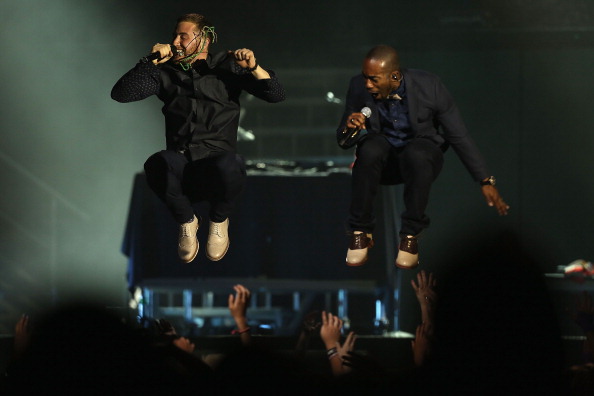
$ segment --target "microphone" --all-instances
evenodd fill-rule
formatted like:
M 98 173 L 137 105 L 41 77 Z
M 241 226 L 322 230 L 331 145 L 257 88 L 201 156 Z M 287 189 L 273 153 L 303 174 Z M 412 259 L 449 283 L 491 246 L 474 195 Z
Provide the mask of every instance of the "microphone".
M 147 63 L 153 60 L 157 59 L 161 59 L 161 55 L 158 51 L 150 54 L 146 56 L 141 58 L 140 61 L 142 63 Z M 174 53 L 177 53 L 177 55 L 181 56 L 185 55 L 183 50 L 178 50 L 175 46 L 170 44 L 171 51 Z
M 359 134 L 361 128 L 356 127 L 354 128 L 345 128 L 341 134 L 339 138 L 339 142 L 338 143 L 341 148 L 346 149 L 353 147 L 361 138 L 363 135 Z M 368 119 L 371 115 L 371 109 L 368 107 L 363 107 L 360 112 Z
M 368 107 L 363 107 L 360 112 L 367 118 L 369 118 L 371 115 L 371 109 Z M 351 135 L 359 131 L 361 129 L 357 127 L 354 128 L 347 128 L 345 133 L 348 135 Z

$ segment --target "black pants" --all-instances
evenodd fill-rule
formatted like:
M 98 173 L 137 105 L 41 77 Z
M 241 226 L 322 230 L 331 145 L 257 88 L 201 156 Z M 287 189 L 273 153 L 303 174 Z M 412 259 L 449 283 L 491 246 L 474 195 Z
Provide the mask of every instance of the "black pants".
M 405 210 L 401 215 L 401 234 L 416 235 L 429 226 L 429 219 L 425 213 L 428 203 L 431 186 L 441 171 L 444 159 L 442 149 L 432 141 L 424 138 L 417 138 L 410 140 L 406 146 L 399 148 L 394 147 L 380 134 L 370 134 L 359 145 L 356 152 L 356 159 L 352 172 L 352 192 L 349 223 L 351 230 L 358 230 L 371 233 L 375 226 L 376 222 L 372 207 L 379 188 L 380 184 L 404 184 L 404 200 Z
M 211 221 L 221 222 L 228 218 L 234 208 L 236 200 L 243 189 L 246 178 L 245 162 L 242 157 L 234 153 L 226 153 L 212 157 L 195 161 L 189 160 L 184 154 L 170 150 L 164 150 L 150 156 L 144 165 L 148 185 L 166 205 L 176 221 L 180 224 L 192 220 L 194 214 L 193 203 L 208 201 L 210 205 L 209 217 Z

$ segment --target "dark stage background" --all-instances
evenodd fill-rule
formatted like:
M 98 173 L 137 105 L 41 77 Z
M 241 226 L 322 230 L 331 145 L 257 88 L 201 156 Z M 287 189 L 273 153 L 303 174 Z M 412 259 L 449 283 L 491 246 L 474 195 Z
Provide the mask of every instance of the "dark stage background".
M 433 223 L 422 239 L 423 269 L 444 273 L 444 254 L 465 243 L 465 236 L 484 229 L 513 231 L 546 273 L 579 258 L 594 258 L 592 220 L 594 212 L 591 155 L 594 122 L 590 107 L 594 99 L 592 67 L 594 59 L 594 4 L 588 0 L 510 1 L 392 1 L 232 1 L 199 3 L 186 1 L 8 0 L 0 2 L 3 104 L 0 111 L 0 306 L 0 333 L 10 333 L 19 314 L 88 294 L 115 308 L 127 305 L 127 257 L 122 250 L 135 182 L 146 158 L 164 146 L 164 124 L 157 98 L 124 105 L 111 101 L 109 94 L 114 82 L 157 42 L 168 42 L 177 15 L 197 11 L 211 18 L 221 39 L 211 50 L 253 48 L 261 66 L 275 70 L 287 90 L 287 101 L 272 106 L 245 96 L 241 126 L 256 138 L 239 142 L 240 152 L 250 161 L 332 161 L 340 167 L 351 160 L 354 152 L 340 150 L 333 140 L 349 78 L 359 72 L 361 59 L 369 47 L 383 42 L 399 49 L 403 66 L 430 70 L 441 76 L 458 103 L 469 130 L 483 152 L 512 211 L 503 219 L 485 205 L 480 191 L 452 151 L 447 153 L 444 171 L 435 185 L 428 211 Z M 373 252 L 375 261 L 362 271 L 342 267 L 346 246 L 342 226 L 347 214 L 345 185 L 333 186 L 336 179 L 314 178 L 296 195 L 283 193 L 284 184 L 296 181 L 281 178 L 264 197 L 249 195 L 270 179 L 251 179 L 239 215 L 241 223 L 231 219 L 232 231 L 253 226 L 253 242 L 247 256 L 238 258 L 237 242 L 232 241 L 229 257 L 217 265 L 210 263 L 175 269 L 183 272 L 191 268 L 218 276 L 259 276 L 263 266 L 272 276 L 337 279 L 378 278 L 386 275 L 380 248 Z M 309 255 L 301 262 L 300 242 L 318 232 L 317 223 L 332 233 L 313 239 L 321 243 L 313 248 L 327 259 L 312 266 Z M 403 274 L 402 300 L 416 323 L 416 311 L 409 283 L 415 272 Z M 290 262 L 278 261 L 266 244 L 283 250 Z M 269 240 L 263 236 L 282 223 Z M 281 201 L 277 211 L 271 211 L 272 203 Z

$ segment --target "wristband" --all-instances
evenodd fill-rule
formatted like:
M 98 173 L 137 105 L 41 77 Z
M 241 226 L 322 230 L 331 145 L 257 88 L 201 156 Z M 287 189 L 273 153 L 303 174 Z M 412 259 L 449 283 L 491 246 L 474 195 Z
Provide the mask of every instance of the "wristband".
M 333 347 L 334 348 L 331 348 L 326 351 L 328 359 L 330 359 L 337 355 L 338 355 L 337 348 Z
M 246 68 L 247 71 L 251 72 L 255 71 L 258 67 L 258 63 L 256 61 L 256 64 L 251 68 Z

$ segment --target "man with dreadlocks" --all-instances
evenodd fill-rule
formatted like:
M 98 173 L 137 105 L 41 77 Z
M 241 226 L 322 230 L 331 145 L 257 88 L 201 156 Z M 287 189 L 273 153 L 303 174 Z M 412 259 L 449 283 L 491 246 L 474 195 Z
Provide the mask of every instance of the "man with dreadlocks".
M 228 227 L 230 214 L 245 183 L 246 173 L 244 160 L 236 151 L 240 111 L 239 95 L 244 91 L 270 103 L 284 101 L 284 90 L 273 71 L 262 68 L 258 63 L 253 51 L 245 48 L 211 54 L 208 50 L 217 38 L 213 25 L 200 14 L 187 14 L 178 18 L 171 45 L 158 43 L 153 46 L 150 57 L 146 57 L 117 81 L 110 94 L 113 99 L 122 103 L 136 101 L 155 95 L 164 102 L 163 111 L 166 127 L 166 149 L 154 154 L 145 162 L 144 167 L 148 185 L 164 203 L 179 224 L 178 255 L 182 261 L 188 263 L 194 260 L 199 250 L 197 234 L 200 223 L 192 204 L 202 201 L 209 202 L 209 232 L 205 255 L 214 262 L 222 259 L 229 247 Z

